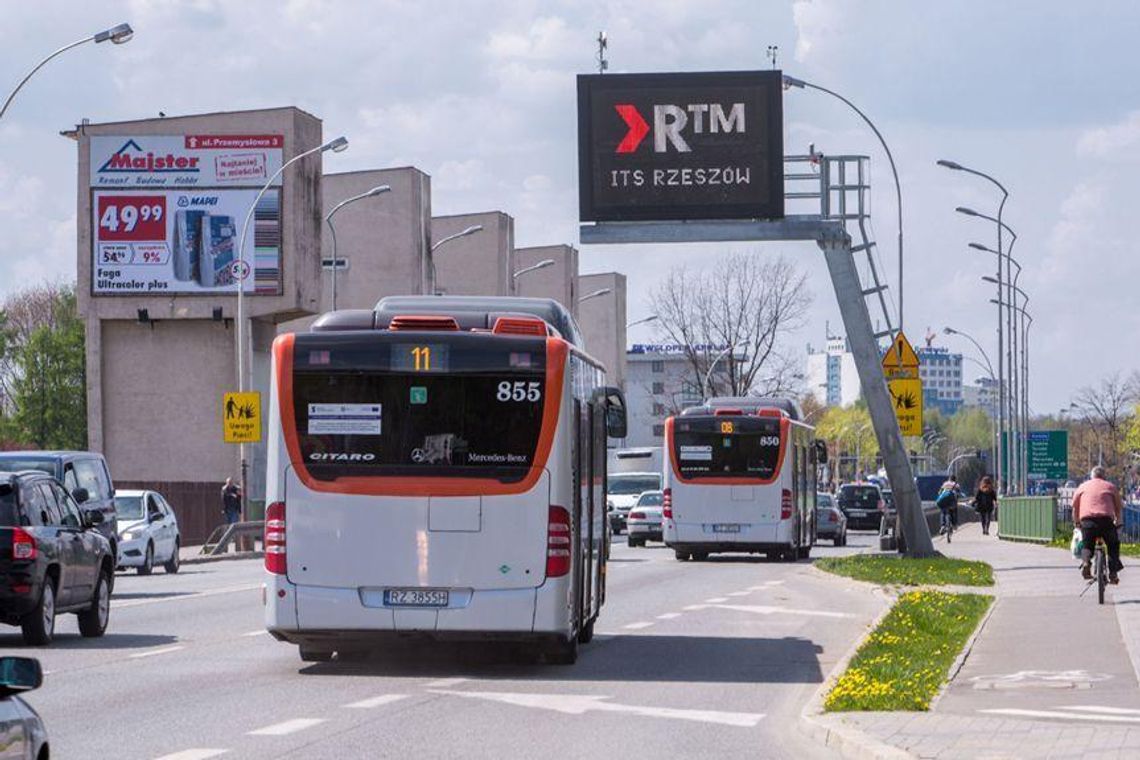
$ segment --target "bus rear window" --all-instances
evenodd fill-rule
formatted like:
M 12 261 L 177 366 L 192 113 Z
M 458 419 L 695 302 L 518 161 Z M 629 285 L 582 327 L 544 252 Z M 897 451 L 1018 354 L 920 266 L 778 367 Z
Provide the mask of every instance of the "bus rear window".
M 297 336 L 294 352 L 294 416 L 303 462 L 313 478 L 327 482 L 343 476 L 463 477 L 493 478 L 507 484 L 523 480 L 535 461 L 547 397 L 545 339 L 459 334 L 418 341 L 401 336 L 371 334 L 341 341 L 331 340 L 337 336 Z
M 740 416 L 722 417 L 679 417 L 674 420 L 672 457 L 683 479 L 709 477 L 740 477 L 770 480 L 776 473 L 781 449 L 780 423 L 778 419 Z

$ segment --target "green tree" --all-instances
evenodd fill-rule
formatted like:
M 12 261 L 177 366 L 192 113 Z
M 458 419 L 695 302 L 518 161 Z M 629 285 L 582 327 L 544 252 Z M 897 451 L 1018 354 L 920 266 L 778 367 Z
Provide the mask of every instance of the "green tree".
M 878 441 L 865 405 L 857 404 L 847 407 L 829 407 L 822 415 L 817 424 L 817 436 L 829 443 L 838 475 L 853 477 L 859 469 L 871 474 L 879 451 Z
M 953 448 L 969 448 L 987 451 L 991 448 L 993 435 L 992 422 L 985 410 L 977 407 L 964 407 L 947 420 L 946 433 Z

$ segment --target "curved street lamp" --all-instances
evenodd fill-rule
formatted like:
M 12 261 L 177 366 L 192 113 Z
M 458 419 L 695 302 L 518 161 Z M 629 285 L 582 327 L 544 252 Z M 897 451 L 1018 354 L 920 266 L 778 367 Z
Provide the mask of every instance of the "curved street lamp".
M 583 296 L 577 302 L 580 304 L 588 300 L 606 295 L 612 292 L 612 288 L 606 287 L 607 288 L 602 288 Z
M 331 310 L 335 311 L 337 307 L 337 273 L 339 266 L 339 260 L 337 256 L 337 242 L 333 217 L 340 209 L 354 202 L 379 195 L 391 190 L 390 185 L 380 185 L 365 192 L 341 201 L 324 217 L 329 228 L 332 242 L 332 279 Z
M 725 356 L 739 347 L 747 344 L 750 341 L 742 340 L 736 343 L 731 345 L 720 351 L 712 361 L 705 375 L 704 382 L 702 387 L 707 393 L 711 393 L 711 375 L 717 363 Z
M 627 329 L 639 325 L 655 321 L 659 319 L 659 315 L 654 314 L 642 319 L 637 320 L 633 322 L 627 324 Z
M 512 274 L 512 279 L 516 280 L 523 275 L 535 271 L 552 266 L 556 263 L 554 259 L 545 259 L 533 265 L 525 267 L 517 271 Z
M 62 47 L 51 53 L 28 72 L 9 95 L 0 108 L 0 118 L 2 118 L 16 95 L 32 76 L 51 60 L 65 52 L 88 42 L 100 43 L 108 40 L 117 45 L 127 43 L 133 36 L 134 32 L 130 25 L 125 22 L 114 27 L 99 32 L 91 36 L 83 38 Z
M 437 272 L 434 259 L 434 255 L 435 251 L 445 244 L 454 240 L 474 234 L 484 229 L 483 225 L 479 224 L 469 226 L 461 231 L 445 237 L 431 245 L 431 285 L 430 292 L 434 295 L 438 295 L 437 288 Z

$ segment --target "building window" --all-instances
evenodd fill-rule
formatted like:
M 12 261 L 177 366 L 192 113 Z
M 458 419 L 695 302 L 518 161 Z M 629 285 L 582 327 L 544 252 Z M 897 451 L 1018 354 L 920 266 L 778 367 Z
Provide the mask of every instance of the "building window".
M 658 438 L 662 438 L 664 434 L 664 424 L 655 424 L 653 427 L 653 433 L 654 437 Z
M 651 362 L 651 371 L 654 373 L 664 373 L 664 360 L 655 360 Z
M 658 402 L 654 402 L 652 408 L 652 414 L 655 416 L 661 416 L 665 414 L 665 409 L 664 404 Z
M 652 382 L 652 393 L 656 395 L 663 394 L 665 391 L 663 382 Z

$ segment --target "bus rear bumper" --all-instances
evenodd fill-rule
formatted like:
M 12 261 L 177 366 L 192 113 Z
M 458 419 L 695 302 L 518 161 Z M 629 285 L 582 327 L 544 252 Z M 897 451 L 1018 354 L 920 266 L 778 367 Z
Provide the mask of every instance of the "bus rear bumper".
M 790 543 L 726 541 L 672 542 L 667 541 L 666 545 L 678 552 L 691 553 L 718 553 L 723 552 L 754 553 L 785 552 L 795 547 Z

